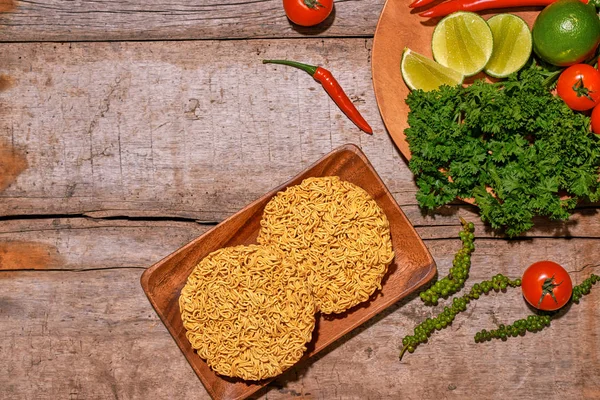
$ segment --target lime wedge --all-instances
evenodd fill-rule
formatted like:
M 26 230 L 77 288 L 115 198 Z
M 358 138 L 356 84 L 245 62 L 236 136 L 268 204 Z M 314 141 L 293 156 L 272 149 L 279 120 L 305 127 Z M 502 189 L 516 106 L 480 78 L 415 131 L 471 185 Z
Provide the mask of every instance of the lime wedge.
M 441 64 L 457 71 L 466 76 L 475 75 L 485 67 L 491 57 L 493 49 L 493 36 L 490 28 L 484 19 L 476 13 L 460 11 L 444 17 L 435 28 L 432 37 L 432 50 L 434 59 Z
M 454 86 L 461 83 L 464 78 L 462 74 L 449 68 L 445 67 L 434 61 L 418 53 L 414 52 L 407 48 L 403 50 L 401 65 L 401 70 L 402 76 L 406 84 L 411 90 L 420 89 L 426 91 L 434 90 L 443 85 Z
M 511 14 L 499 14 L 490 18 L 487 22 L 493 34 L 494 45 L 492 55 L 484 69 L 488 75 L 499 78 L 503 78 L 514 72 L 518 71 L 526 64 L 530 57 L 532 50 L 532 35 L 526 22 L 518 16 Z

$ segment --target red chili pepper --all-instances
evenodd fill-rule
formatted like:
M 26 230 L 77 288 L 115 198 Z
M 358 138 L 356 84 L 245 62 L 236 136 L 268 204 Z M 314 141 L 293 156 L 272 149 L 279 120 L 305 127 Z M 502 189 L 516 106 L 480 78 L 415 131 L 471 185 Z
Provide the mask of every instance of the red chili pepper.
M 538 6 L 546 6 L 557 1 L 558 0 L 452 0 L 439 4 L 419 14 L 421 17 L 431 17 L 429 18 L 444 16 L 457 11 L 469 11 L 474 12 L 492 9 Z M 590 1 L 588 0 L 579 0 L 586 4 Z
M 408 6 L 411 8 L 416 8 L 424 6 L 429 4 L 435 1 L 436 0 L 415 0 Z
M 355 123 L 360 129 L 369 134 L 373 133 L 372 129 L 356 108 L 337 81 L 329 71 L 321 67 L 314 66 L 293 61 L 283 60 L 263 60 L 263 63 L 269 63 L 286 65 L 301 69 L 313 77 L 316 81 L 320 83 L 332 99 L 351 121 Z

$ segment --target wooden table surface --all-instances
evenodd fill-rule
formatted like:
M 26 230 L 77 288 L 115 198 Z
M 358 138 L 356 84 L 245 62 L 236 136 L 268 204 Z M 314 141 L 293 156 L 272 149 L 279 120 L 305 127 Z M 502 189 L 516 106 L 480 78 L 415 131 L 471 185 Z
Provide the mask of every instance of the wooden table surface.
M 567 223 L 539 220 L 536 227 L 521 237 L 509 241 L 482 224 L 474 207 L 458 202 L 434 215 L 424 215 L 416 204 L 413 178 L 381 121 L 373 92 L 370 59 L 374 31 L 384 0 L 336 1 L 334 14 L 318 28 L 298 28 L 286 19 L 280 0 L 242 1 L 121 0 L 34 1 L 0 0 L 0 360 L 0 399 L 206 399 L 210 398 L 144 295 L 140 283 L 141 272 L 340 145 L 353 142 L 363 150 L 425 242 L 436 261 L 440 275 L 446 273 L 459 246 L 459 216 L 475 223 L 477 237 L 470 282 L 502 273 L 515 277 L 536 260 L 551 259 L 564 265 L 578 284 L 594 270 L 583 265 L 599 262 L 600 224 L 598 205 L 582 205 Z M 579 303 L 563 311 L 548 330 L 503 342 L 473 343 L 474 332 L 525 317 L 529 312 L 518 290 L 481 298 L 470 310 L 416 351 L 398 362 L 401 339 L 420 321 L 436 312 L 413 296 L 402 301 L 343 338 L 316 357 L 295 366 L 254 397 L 265 399 L 486 399 L 497 398 L 600 399 L 600 290 L 596 289 Z M 288 58 L 324 66 L 332 71 L 374 129 L 372 137 L 360 132 L 306 73 L 288 68 L 260 64 L 264 58 Z

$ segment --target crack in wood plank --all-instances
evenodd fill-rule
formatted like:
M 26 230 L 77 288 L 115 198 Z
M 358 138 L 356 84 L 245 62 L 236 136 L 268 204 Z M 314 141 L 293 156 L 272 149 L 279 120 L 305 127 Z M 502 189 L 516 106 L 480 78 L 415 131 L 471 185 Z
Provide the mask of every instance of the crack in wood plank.
M 102 215 L 91 213 L 84 213 L 82 214 L 50 214 L 28 215 L 22 215 L 0 216 L 0 222 L 5 221 L 49 220 L 68 219 L 78 219 L 76 218 L 95 220 L 118 221 L 129 221 L 152 222 L 164 221 L 167 222 L 187 222 L 204 225 L 216 225 L 221 221 L 200 221 L 194 218 L 179 217 L 171 216 L 142 216 Z
M 122 270 L 133 270 L 137 269 L 141 270 L 145 270 L 149 267 L 139 266 L 122 266 L 114 267 L 92 268 L 71 269 L 67 268 L 23 268 L 7 269 L 3 269 L 0 263 L 0 274 L 4 273 L 25 272 L 31 272 L 35 273 L 44 272 L 44 273 L 51 272 L 72 272 L 76 273 L 87 272 L 99 271 Z M 0 246 L 0 252 L 2 251 L 1 244 Z M 2 261 L 0 257 L 0 262 Z

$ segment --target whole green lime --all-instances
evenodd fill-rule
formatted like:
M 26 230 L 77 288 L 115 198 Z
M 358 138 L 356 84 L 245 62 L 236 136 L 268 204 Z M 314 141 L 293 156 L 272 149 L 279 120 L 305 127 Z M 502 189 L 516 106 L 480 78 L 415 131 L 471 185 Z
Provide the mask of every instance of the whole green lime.
M 532 31 L 534 52 L 543 60 L 556 66 L 567 66 L 584 61 L 593 55 L 600 42 L 600 20 L 596 14 L 595 7 L 577 0 L 560 0 L 551 4 L 542 10 L 535 21 Z

